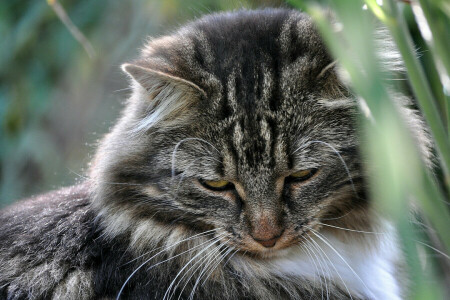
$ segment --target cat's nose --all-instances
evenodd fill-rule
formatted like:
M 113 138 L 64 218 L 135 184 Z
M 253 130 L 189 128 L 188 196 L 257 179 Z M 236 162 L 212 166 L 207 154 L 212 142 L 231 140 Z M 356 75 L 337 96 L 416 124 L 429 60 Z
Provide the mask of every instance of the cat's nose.
M 258 239 L 254 237 L 252 238 L 256 241 L 263 246 L 267 248 L 270 248 L 274 246 L 281 235 L 274 237 L 270 239 L 264 240 Z
M 284 230 L 279 218 L 278 214 L 274 213 L 270 211 L 265 211 L 264 213 L 257 215 L 253 215 L 253 218 L 250 224 L 251 227 L 250 234 L 254 240 L 263 246 L 267 248 L 273 247 L 281 236 Z
M 270 248 L 274 246 L 281 236 L 283 232 L 282 228 L 278 226 L 268 227 L 269 226 L 265 226 L 263 227 L 256 227 L 251 233 L 252 238 L 257 242 L 263 246 L 267 248 Z

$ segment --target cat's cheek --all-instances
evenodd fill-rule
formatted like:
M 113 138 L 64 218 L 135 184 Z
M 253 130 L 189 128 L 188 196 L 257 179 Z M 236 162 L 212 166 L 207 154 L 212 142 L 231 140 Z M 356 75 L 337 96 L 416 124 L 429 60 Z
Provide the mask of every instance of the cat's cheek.
M 151 184 L 149 185 L 148 185 L 143 188 L 142 187 L 142 192 L 147 195 L 151 197 L 158 197 L 163 195 L 164 193 L 157 184 Z

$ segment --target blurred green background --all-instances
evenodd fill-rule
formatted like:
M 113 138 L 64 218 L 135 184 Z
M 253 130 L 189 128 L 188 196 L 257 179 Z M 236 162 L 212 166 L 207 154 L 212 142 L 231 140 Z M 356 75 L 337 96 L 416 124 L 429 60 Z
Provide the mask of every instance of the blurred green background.
M 99 140 L 108 130 L 118 116 L 122 103 L 129 93 L 127 79 L 120 69 L 122 63 L 135 57 L 147 36 L 157 36 L 171 31 L 187 21 L 210 12 L 248 7 L 280 6 L 283 1 L 231 1 L 209 0 L 192 1 L 180 0 L 137 0 L 131 1 L 109 0 L 65 0 L 59 2 L 75 25 L 87 38 L 95 50 L 95 55 L 90 59 L 82 46 L 72 35 L 45 0 L 31 1 L 0 1 L 0 127 L 0 208 L 16 200 L 63 186 L 71 185 L 81 180 Z

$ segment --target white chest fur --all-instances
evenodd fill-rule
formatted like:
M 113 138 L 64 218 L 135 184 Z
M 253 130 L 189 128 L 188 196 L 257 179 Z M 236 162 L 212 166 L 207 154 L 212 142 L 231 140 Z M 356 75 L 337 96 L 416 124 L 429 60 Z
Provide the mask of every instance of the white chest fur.
M 396 265 L 399 259 L 399 249 L 396 241 L 395 230 L 386 223 L 382 229 L 378 228 L 378 233 L 354 233 L 353 237 L 347 237 L 345 242 L 330 233 L 322 233 L 300 246 L 287 250 L 281 257 L 257 261 L 236 256 L 230 263 L 246 276 L 256 278 L 260 277 L 267 278 L 272 274 L 279 276 L 299 277 L 315 283 L 315 286 L 321 287 L 323 292 L 323 298 L 328 298 L 327 294 L 330 283 L 338 286 L 344 291 L 359 298 L 378 300 L 398 300 L 402 298 L 396 276 Z
M 307 243 L 301 248 L 290 253 L 285 257 L 272 260 L 269 264 L 276 273 L 283 275 L 299 276 L 316 282 L 320 280 L 325 294 L 327 281 L 340 285 L 342 289 L 364 298 L 373 299 L 393 300 L 400 299 L 400 289 L 395 277 L 396 268 L 395 263 L 398 259 L 399 252 L 394 231 L 390 226 L 386 226 L 381 234 L 371 234 L 369 245 L 361 240 L 356 239 L 351 242 L 344 242 L 329 233 Z M 366 235 L 364 232 L 359 234 Z

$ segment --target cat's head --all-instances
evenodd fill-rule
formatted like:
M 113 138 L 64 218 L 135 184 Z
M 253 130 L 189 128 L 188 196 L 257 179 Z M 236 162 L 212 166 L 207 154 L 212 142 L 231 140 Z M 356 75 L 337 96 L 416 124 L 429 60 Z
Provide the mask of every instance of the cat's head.
M 324 223 L 356 229 L 371 227 L 370 204 L 366 190 L 355 120 L 358 111 L 355 100 L 339 79 L 334 59 L 330 56 L 310 18 L 301 12 L 279 9 L 269 9 L 210 15 L 195 21 L 171 35 L 151 40 L 147 43 L 139 59 L 122 67 L 132 78 L 134 91 L 119 122 L 103 142 L 93 165 L 92 178 L 95 183 L 96 205 L 109 220 L 110 232 L 122 232 L 148 224 L 140 229 L 141 234 L 157 235 L 162 233 L 145 231 L 154 223 L 165 227 L 180 226 L 195 231 L 215 230 L 222 241 L 249 253 L 268 255 L 298 243 L 312 230 L 320 228 Z M 421 123 L 415 116 L 412 122 Z

